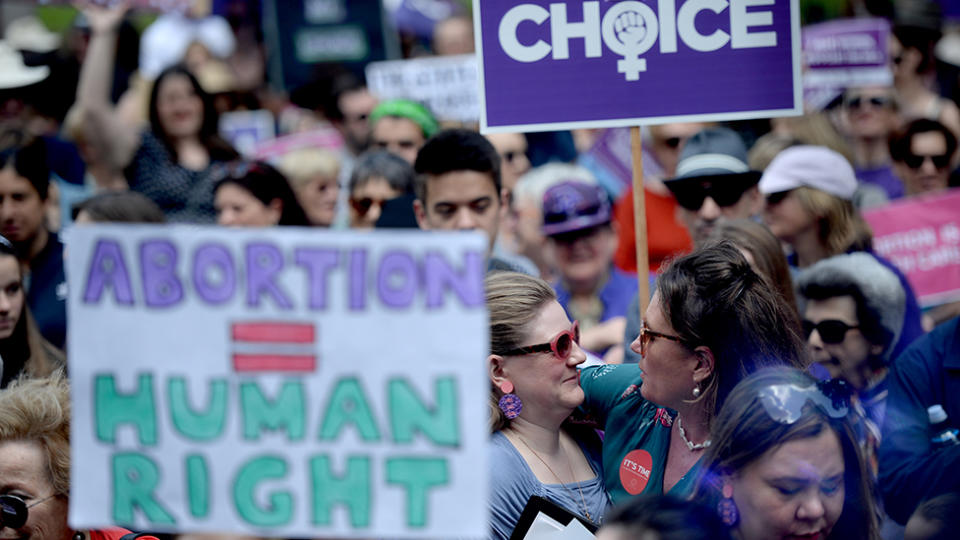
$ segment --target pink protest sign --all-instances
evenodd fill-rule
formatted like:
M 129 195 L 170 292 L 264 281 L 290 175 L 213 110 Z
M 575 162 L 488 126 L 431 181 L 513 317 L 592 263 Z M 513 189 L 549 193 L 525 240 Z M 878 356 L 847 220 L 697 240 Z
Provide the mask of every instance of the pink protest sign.
M 884 207 L 865 212 L 864 216 L 874 231 L 874 250 L 894 263 L 907 277 L 913 287 L 922 306 L 930 306 L 960 299 L 960 210 L 960 189 L 953 189 L 944 194 L 916 197 L 896 202 Z
M 291 151 L 306 148 L 320 148 L 338 152 L 343 148 L 343 139 L 334 128 L 320 128 L 312 131 L 295 133 L 261 142 L 253 149 L 254 158 L 268 161 L 277 158 Z

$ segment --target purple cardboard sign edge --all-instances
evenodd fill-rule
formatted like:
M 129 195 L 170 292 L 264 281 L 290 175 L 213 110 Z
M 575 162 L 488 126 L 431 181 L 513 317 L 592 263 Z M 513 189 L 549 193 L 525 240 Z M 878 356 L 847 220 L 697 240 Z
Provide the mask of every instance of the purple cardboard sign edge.
M 480 133 L 515 132 L 530 132 L 578 129 L 627 127 L 678 122 L 692 122 L 744 120 L 782 116 L 798 116 L 803 114 L 803 90 L 801 74 L 801 35 L 799 9 L 799 0 L 788 0 L 790 13 L 790 48 L 791 70 L 790 70 L 792 106 L 762 109 L 734 110 L 726 110 L 720 109 L 704 113 L 676 114 L 652 116 L 627 116 L 620 118 L 604 118 L 569 121 L 564 120 L 528 123 L 499 123 L 492 126 L 488 121 L 486 80 L 483 44 L 483 37 L 481 30 L 482 16 L 481 0 L 472 0 L 475 48 L 478 62 L 478 83 L 480 87 Z

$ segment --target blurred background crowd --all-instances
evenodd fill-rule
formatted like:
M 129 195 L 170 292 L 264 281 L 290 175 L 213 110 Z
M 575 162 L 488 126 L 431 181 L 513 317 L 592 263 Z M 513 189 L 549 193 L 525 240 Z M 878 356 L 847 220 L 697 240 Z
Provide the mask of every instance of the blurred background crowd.
M 853 19 L 877 21 L 886 32 L 884 77 L 819 93 L 802 116 L 731 122 L 653 125 L 641 130 L 649 268 L 638 268 L 627 129 L 605 129 L 478 135 L 479 119 L 432 109 L 426 95 L 386 96 L 386 77 L 370 78 L 375 62 L 449 57 L 456 67 L 475 62 L 471 3 L 453 0 L 210 0 L 43 2 L 3 0 L 0 11 L 0 347 L 3 387 L 22 376 L 45 377 L 66 364 L 66 287 L 60 231 L 91 222 L 211 224 L 262 227 L 479 229 L 489 238 L 488 267 L 515 273 L 488 276 L 491 335 L 490 371 L 495 461 L 518 467 L 491 502 L 493 537 L 509 537 L 527 495 L 538 492 L 591 522 L 638 492 L 622 482 L 623 455 L 640 447 L 661 457 L 657 492 L 719 506 L 723 525 L 702 517 L 699 537 L 882 537 L 909 538 L 949 538 L 957 529 L 960 451 L 932 440 L 958 425 L 959 301 L 920 299 L 902 268 L 876 253 L 866 213 L 903 203 L 949 196 L 960 183 L 960 6 L 956 0 L 800 0 L 804 26 Z M 779 508 L 764 507 L 764 476 L 749 476 L 787 450 L 816 453 L 817 526 L 804 528 L 805 502 L 798 502 L 790 519 L 777 515 L 807 484 L 777 485 Z M 26 517 L 30 497 L 7 487 L 6 454 L 38 459 L 58 442 L 32 443 L 33 434 L 0 424 L 0 497 L 5 528 Z M 609 513 L 616 534 L 634 538 L 642 522 L 669 529 L 700 514 L 680 500 L 648 498 Z M 582 368 L 576 391 L 563 390 L 569 374 L 516 367 L 511 356 L 553 355 L 571 370 Z M 566 428 L 574 409 L 584 413 L 606 436 Z M 0 416 L 33 407 L 21 396 L 0 394 Z M 638 275 L 656 291 L 643 318 L 638 311 Z M 54 377 L 32 391 L 56 400 L 64 382 Z M 744 381 L 774 355 L 781 370 Z M 527 314 L 510 312 L 505 304 L 532 294 Z M 842 408 L 822 381 L 844 381 Z M 657 425 L 678 436 L 635 438 Z M 640 369 L 579 366 L 640 362 Z M 658 363 L 669 356 L 683 367 L 676 374 Z M 558 379 L 556 395 L 541 394 L 550 376 Z M 760 432 L 776 434 L 750 448 Z M 518 411 L 507 395 L 527 404 Z

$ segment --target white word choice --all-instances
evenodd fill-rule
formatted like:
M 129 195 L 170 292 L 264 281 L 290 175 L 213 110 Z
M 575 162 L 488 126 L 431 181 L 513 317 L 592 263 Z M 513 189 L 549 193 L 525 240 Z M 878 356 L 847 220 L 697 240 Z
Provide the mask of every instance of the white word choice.
M 582 2 L 582 14 L 570 14 L 580 22 L 569 21 L 566 3 L 551 3 L 549 9 L 533 4 L 520 4 L 507 11 L 499 22 L 498 37 L 502 50 L 515 61 L 527 63 L 540 61 L 551 54 L 554 60 L 569 60 L 569 42 L 573 39 L 583 39 L 586 58 L 600 58 L 603 54 L 601 43 L 623 59 L 618 61 L 618 70 L 629 81 L 639 80 L 639 73 L 646 71 L 646 60 L 639 57 L 649 51 L 659 39 L 659 50 L 661 54 L 677 53 L 679 38 L 688 48 L 701 52 L 715 51 L 729 45 L 733 49 L 777 47 L 776 31 L 758 31 L 756 27 L 767 27 L 773 25 L 773 12 L 769 9 L 779 0 L 687 0 L 677 9 L 677 0 L 657 0 L 658 14 L 650 6 L 638 1 L 616 2 L 601 18 L 599 1 Z M 728 10 L 729 32 L 720 27 L 704 34 L 696 25 L 698 15 L 706 10 L 719 15 Z M 523 24 L 543 25 L 549 18 L 550 44 L 541 38 L 531 43 L 522 43 L 518 31 Z

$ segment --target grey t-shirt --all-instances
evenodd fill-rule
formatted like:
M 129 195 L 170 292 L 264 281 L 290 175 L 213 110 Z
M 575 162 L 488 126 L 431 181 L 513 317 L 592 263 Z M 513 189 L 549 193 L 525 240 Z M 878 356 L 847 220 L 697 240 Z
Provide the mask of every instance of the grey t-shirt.
M 583 508 L 585 502 L 593 521 L 599 525 L 602 517 L 610 507 L 610 501 L 603 487 L 601 464 L 599 457 L 599 443 L 594 449 L 578 440 L 588 462 L 596 475 L 593 479 L 577 484 L 543 484 L 538 480 L 516 448 L 501 432 L 495 432 L 491 439 L 491 494 L 489 503 L 491 528 L 490 539 L 505 539 L 509 538 L 530 496 L 535 495 L 542 497 L 586 519 Z M 580 490 L 584 500 L 580 500 Z

